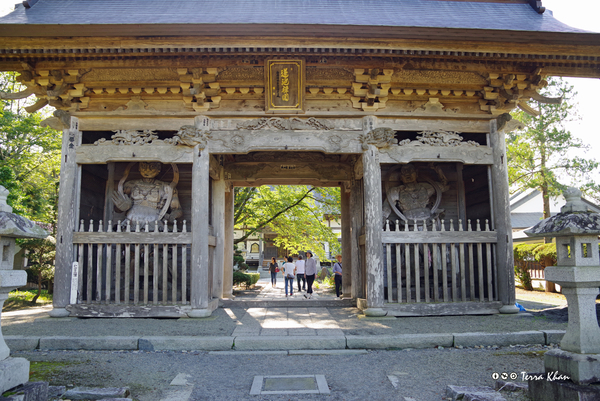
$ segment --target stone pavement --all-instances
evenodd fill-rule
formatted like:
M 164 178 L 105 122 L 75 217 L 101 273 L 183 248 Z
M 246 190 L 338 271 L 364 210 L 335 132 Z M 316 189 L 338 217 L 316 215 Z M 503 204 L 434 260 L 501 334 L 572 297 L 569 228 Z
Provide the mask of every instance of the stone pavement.
M 558 323 L 526 313 L 511 315 L 365 318 L 356 307 L 349 306 L 330 292 L 319 289 L 310 301 L 296 293 L 292 299 L 286 298 L 280 281 L 277 288 L 270 288 L 270 283 L 255 291 L 253 297 L 245 296 L 226 303 L 215 311 L 211 317 L 203 319 L 149 319 L 51 318 L 47 316 L 48 307 L 2 313 L 2 328 L 6 341 L 12 351 L 45 350 L 142 350 L 150 351 L 171 350 L 237 351 L 284 350 L 406 349 L 410 348 L 503 346 L 526 344 L 550 345 L 560 342 L 567 323 Z M 269 307 L 260 306 L 266 301 Z

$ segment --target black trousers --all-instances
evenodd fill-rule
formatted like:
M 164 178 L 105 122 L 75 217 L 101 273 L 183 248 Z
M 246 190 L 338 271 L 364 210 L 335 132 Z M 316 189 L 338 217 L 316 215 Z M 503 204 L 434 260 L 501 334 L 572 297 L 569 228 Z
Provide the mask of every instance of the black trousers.
M 296 278 L 297 276 L 298 292 L 299 292 L 303 289 L 307 288 L 306 287 L 306 281 L 305 274 L 301 273 L 297 273 Z M 302 285 L 301 283 L 302 280 Z
M 312 294 L 313 293 L 312 286 L 315 279 L 316 274 L 310 275 L 305 275 L 307 283 L 307 292 L 308 294 Z
M 334 277 L 335 286 L 336 296 L 339 297 L 341 293 L 342 289 L 342 276 L 340 275 L 335 274 Z

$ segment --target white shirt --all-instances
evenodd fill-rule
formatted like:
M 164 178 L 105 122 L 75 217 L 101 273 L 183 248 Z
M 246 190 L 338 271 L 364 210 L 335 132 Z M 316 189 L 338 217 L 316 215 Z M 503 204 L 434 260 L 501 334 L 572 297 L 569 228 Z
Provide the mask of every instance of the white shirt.
M 286 263 L 285 263 L 283 267 L 284 269 L 284 277 L 287 277 L 289 273 L 290 274 L 295 275 L 294 271 L 295 267 L 296 266 L 292 263 L 288 262 Z
M 299 274 L 304 274 L 305 272 L 305 260 L 298 260 L 295 265 L 296 265 L 296 273 Z

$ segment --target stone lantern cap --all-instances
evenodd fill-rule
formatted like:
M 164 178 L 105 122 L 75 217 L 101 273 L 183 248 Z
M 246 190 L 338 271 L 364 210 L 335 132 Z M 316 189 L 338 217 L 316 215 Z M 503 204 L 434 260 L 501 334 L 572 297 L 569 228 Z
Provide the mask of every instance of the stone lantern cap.
M 26 218 L 12 213 L 12 209 L 6 202 L 8 191 L 2 186 L 0 186 L 0 237 L 25 238 L 45 238 L 49 235 L 45 230 L 35 224 Z
M 576 188 L 570 187 L 563 192 L 567 202 L 561 209 L 561 213 L 544 220 L 527 230 L 525 230 L 525 234 L 531 237 L 559 237 L 585 235 L 600 235 L 600 214 L 587 211 L 587 205 L 581 200 L 581 191 Z

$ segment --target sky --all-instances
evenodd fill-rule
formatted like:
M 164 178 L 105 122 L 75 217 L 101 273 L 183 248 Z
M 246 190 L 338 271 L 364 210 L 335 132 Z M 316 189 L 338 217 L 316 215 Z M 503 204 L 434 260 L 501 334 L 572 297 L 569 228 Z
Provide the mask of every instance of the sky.
M 600 105 L 598 101 L 598 95 L 600 91 L 600 79 L 569 78 L 568 81 L 574 86 L 577 93 L 577 101 L 580 120 L 567 123 L 567 127 L 574 135 L 592 147 L 586 154 L 577 155 L 591 158 L 596 154 L 600 153 Z M 600 33 L 600 23 L 598 19 L 600 12 L 600 0 L 542 0 L 542 5 L 553 12 L 555 18 L 571 26 Z M 0 15 L 4 15 L 12 9 L 17 0 L 0 0 Z

